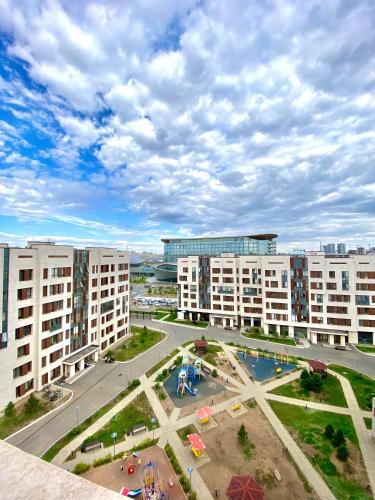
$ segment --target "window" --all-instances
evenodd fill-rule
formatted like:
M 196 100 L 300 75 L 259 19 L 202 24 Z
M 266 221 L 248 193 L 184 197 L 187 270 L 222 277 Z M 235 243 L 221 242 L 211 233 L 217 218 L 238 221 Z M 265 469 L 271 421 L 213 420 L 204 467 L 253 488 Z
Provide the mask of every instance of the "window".
M 316 294 L 316 301 L 319 303 L 323 303 L 323 295 L 321 294 Z
M 329 278 L 331 279 L 335 279 L 335 271 L 329 271 Z
M 243 294 L 249 296 L 253 296 L 258 294 L 258 292 L 257 288 L 253 288 L 245 287 L 243 289 Z
M 43 271 L 43 279 L 48 279 L 48 268 L 44 268 Z
M 17 340 L 20 339 L 24 338 L 26 336 L 30 335 L 32 332 L 32 325 L 30 324 L 23 327 L 17 328 L 15 331 L 15 337 Z
M 17 296 L 18 300 L 24 300 L 31 299 L 32 297 L 32 288 L 23 288 L 17 290 Z
M 356 295 L 356 305 L 369 305 L 370 303 L 370 297 L 367 295 Z
M 18 311 L 18 319 L 24 319 L 32 316 L 33 312 L 33 308 L 32 306 L 28 306 L 28 307 L 19 308 Z
M 24 345 L 17 348 L 17 358 L 23 357 L 24 356 L 29 355 L 30 351 L 30 344 L 24 344 Z
M 29 362 L 22 365 L 18 367 L 13 369 L 13 377 L 14 379 L 25 375 L 31 371 L 32 367 L 32 363 L 30 360 Z
M 33 389 L 33 379 L 32 379 L 20 385 L 21 386 L 16 387 L 16 397 L 20 397 L 22 396 L 29 391 Z
M 327 290 L 336 290 L 337 288 L 337 284 L 334 282 L 327 282 L 326 286 Z
M 19 281 L 28 281 L 32 280 L 33 276 L 33 270 L 31 269 L 26 269 L 22 270 L 19 270 Z

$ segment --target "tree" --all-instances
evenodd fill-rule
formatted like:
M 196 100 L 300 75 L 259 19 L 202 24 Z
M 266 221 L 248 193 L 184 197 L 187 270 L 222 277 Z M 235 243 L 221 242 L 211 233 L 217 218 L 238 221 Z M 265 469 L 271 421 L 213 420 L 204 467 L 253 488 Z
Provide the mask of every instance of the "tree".
M 206 339 L 204 335 L 202 335 L 201 338 L 202 341 L 205 341 Z
M 40 410 L 41 406 L 41 405 L 39 401 L 32 392 L 28 398 L 24 408 L 25 413 L 30 415 L 34 414 Z
M 211 373 L 212 377 L 216 378 L 218 377 L 218 373 L 216 369 L 213 369 Z
M 243 445 L 248 441 L 248 434 L 245 428 L 244 424 L 242 424 L 237 434 L 237 437 L 240 444 Z
M 336 455 L 339 460 L 344 462 L 347 461 L 349 454 L 348 450 L 345 444 L 342 444 L 337 448 Z
M 16 414 L 16 411 L 14 403 L 11 400 L 7 405 L 4 411 L 4 415 L 5 417 L 10 419 L 15 418 Z
M 307 370 L 305 369 L 303 369 L 301 373 L 300 378 L 302 380 L 308 379 L 310 375 L 309 374 Z
M 311 377 L 311 390 L 317 393 L 321 392 L 323 384 L 321 377 L 317 374 L 315 372 Z
M 341 428 L 338 428 L 333 437 L 332 442 L 333 446 L 338 447 L 343 444 L 345 444 L 345 437 L 343 432 Z
M 328 424 L 325 429 L 325 437 L 330 440 L 333 438 L 334 433 L 334 429 L 332 425 L 330 424 Z

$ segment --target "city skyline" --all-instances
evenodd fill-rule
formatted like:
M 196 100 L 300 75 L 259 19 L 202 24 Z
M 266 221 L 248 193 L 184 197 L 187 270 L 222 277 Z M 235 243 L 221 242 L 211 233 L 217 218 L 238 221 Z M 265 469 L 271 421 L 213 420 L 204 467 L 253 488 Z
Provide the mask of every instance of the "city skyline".
M 161 251 L 160 237 L 216 236 L 277 231 L 282 252 L 295 248 L 318 249 L 321 242 L 344 242 L 348 248 L 373 245 L 375 238 L 373 157 L 375 152 L 373 82 L 375 6 L 366 0 L 351 4 L 333 1 L 306 6 L 306 2 L 237 2 L 233 4 L 210 2 L 135 2 L 129 7 L 120 2 L 85 1 L 73 6 L 70 2 L 33 0 L 28 2 L 3 1 L 0 7 L 0 158 L 2 165 L 0 176 L 0 240 L 20 245 L 31 239 L 51 239 L 60 244 L 113 246 L 135 250 Z

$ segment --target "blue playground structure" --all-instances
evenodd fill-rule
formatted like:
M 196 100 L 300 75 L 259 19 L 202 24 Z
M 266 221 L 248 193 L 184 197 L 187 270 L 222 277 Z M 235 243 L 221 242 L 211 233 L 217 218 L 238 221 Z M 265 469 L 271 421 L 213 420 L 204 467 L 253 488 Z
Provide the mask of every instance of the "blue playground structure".
M 190 360 L 188 355 L 184 355 L 182 361 L 182 365 L 178 375 L 177 388 L 176 392 L 178 397 L 183 397 L 183 396 L 187 390 L 191 395 L 195 396 L 198 389 L 192 389 L 197 383 L 201 376 L 202 363 L 200 358 L 196 357 L 193 363 L 194 364 L 190 364 Z

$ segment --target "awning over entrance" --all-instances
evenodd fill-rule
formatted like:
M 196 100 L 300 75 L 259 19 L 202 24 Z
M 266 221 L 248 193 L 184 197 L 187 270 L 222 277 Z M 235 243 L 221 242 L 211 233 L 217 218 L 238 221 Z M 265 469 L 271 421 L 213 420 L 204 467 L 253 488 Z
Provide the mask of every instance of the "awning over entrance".
M 73 365 L 78 362 L 90 355 L 99 350 L 99 346 L 93 345 L 91 345 L 65 359 L 62 364 Z
M 314 328 L 310 329 L 310 331 L 311 333 L 328 335 L 337 335 L 346 336 L 349 334 L 346 332 L 333 330 L 321 329 L 313 329 Z

